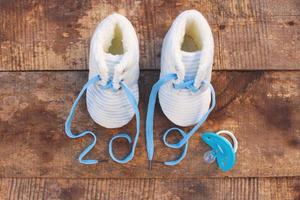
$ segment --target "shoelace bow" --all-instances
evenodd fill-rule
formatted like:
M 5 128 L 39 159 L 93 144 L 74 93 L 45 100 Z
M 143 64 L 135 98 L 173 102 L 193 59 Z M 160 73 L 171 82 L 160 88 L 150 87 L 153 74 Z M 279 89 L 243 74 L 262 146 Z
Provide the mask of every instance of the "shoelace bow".
M 181 129 L 176 127 L 171 128 L 166 131 L 163 136 L 163 141 L 166 146 L 170 148 L 177 149 L 184 147 L 182 152 L 177 159 L 169 161 L 164 162 L 165 165 L 175 165 L 179 163 L 183 160 L 187 153 L 188 145 L 188 141 L 192 135 L 196 132 L 205 121 L 215 106 L 216 102 L 215 97 L 215 92 L 212 85 L 208 81 L 203 80 L 200 84 L 208 86 L 211 91 L 212 100 L 211 105 L 207 112 L 203 115 L 197 124 L 187 133 Z M 161 78 L 153 85 L 149 100 L 147 113 L 146 126 L 146 134 L 147 152 L 149 163 L 149 167 L 151 170 L 151 161 L 153 160 L 154 148 L 153 131 L 154 111 L 157 95 L 160 88 L 166 83 L 172 80 L 177 80 L 177 74 L 168 74 Z M 192 81 L 187 81 L 177 84 L 173 84 L 175 89 L 188 89 L 193 92 L 197 92 L 200 88 L 195 88 L 193 79 Z M 182 137 L 179 142 L 171 144 L 167 141 L 167 137 L 172 133 L 176 131 L 180 133 Z
M 136 134 L 133 143 L 131 137 L 128 133 L 119 133 L 111 138 L 109 145 L 109 154 L 112 159 L 116 162 L 121 163 L 126 163 L 133 159 L 140 131 L 140 114 L 138 108 L 138 104 L 134 96 L 128 87 L 122 80 L 120 84 L 134 110 L 136 118 Z M 95 134 L 91 131 L 86 130 L 77 134 L 75 134 L 71 131 L 71 127 L 72 123 L 75 113 L 77 107 L 80 99 L 89 86 L 101 80 L 100 76 L 96 75 L 87 82 L 83 87 L 73 104 L 68 117 L 65 123 L 65 131 L 68 137 L 73 138 L 80 138 L 90 134 L 93 138 L 93 142 L 86 147 L 79 155 L 79 162 L 83 164 L 95 164 L 99 161 L 89 159 L 87 160 L 83 158 L 91 151 L 91 149 L 95 146 L 97 138 Z M 129 154 L 122 159 L 116 158 L 114 154 L 112 145 L 114 140 L 119 138 L 123 138 L 127 140 L 129 144 L 132 144 L 131 150 Z M 105 90 L 107 89 L 111 89 L 115 92 L 119 91 L 115 89 L 113 87 L 112 81 L 108 81 L 108 83 L 104 86 L 100 86 L 100 88 Z

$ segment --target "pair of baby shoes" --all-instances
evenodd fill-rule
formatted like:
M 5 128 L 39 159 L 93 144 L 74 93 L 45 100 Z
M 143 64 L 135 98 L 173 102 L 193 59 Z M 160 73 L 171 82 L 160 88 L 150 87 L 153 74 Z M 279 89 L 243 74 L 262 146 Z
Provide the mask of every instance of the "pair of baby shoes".
M 164 144 L 171 148 L 183 148 L 182 154 L 175 160 L 163 162 L 167 165 L 176 165 L 185 157 L 188 147 L 188 140 L 200 127 L 205 121 L 215 106 L 215 92 L 210 82 L 211 78 L 214 49 L 214 43 L 211 30 L 205 18 L 198 11 L 189 10 L 182 13 L 176 18 L 164 39 L 161 54 L 161 71 L 159 81 L 153 86 L 149 100 L 146 123 L 146 140 L 148 157 L 150 164 L 154 154 L 153 128 L 154 110 L 157 94 L 163 112 L 171 122 L 180 126 L 196 125 L 187 133 L 178 128 L 172 128 L 166 131 L 163 137 Z M 86 164 L 95 164 L 98 160 L 85 160 L 85 155 L 96 145 L 96 135 L 90 131 L 85 131 L 75 135 L 71 130 L 71 123 L 80 99 L 86 91 L 87 110 L 94 121 L 101 126 L 108 128 L 118 128 L 124 126 L 135 116 L 136 120 L 136 133 L 133 140 L 128 133 L 120 133 L 112 137 L 109 143 L 109 153 L 112 159 L 119 163 L 126 163 L 133 159 L 140 132 L 140 116 L 138 107 L 139 95 L 138 79 L 139 75 L 139 48 L 137 35 L 132 25 L 126 17 L 118 14 L 113 14 L 104 19 L 96 28 L 91 41 L 89 63 L 89 79 L 74 102 L 65 124 L 65 131 L 70 138 L 78 138 L 89 134 L 94 138 L 93 142 L 79 155 L 79 162 Z M 201 133 L 201 139 L 213 149 L 204 156 L 205 162 L 212 162 L 216 159 L 219 166 L 222 170 L 226 171 L 232 168 L 235 162 L 235 153 L 237 149 L 237 140 L 230 131 L 220 131 L 216 133 Z M 131 152 L 121 160 L 114 155 L 112 146 L 114 139 L 125 138 L 131 145 Z M 182 135 L 181 140 L 175 144 L 167 142 L 167 137 L 176 131 Z M 228 135 L 233 139 L 233 145 L 224 137 L 220 136 L 221 132 Z

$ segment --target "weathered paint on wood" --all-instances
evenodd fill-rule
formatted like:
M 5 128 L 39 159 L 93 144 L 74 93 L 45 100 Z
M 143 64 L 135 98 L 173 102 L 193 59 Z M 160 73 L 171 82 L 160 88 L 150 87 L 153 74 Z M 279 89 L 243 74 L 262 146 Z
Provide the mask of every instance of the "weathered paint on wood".
M 99 199 L 103 200 L 110 199 L 151 199 L 164 200 L 168 199 L 185 200 L 203 199 L 226 200 L 296 200 L 300 198 L 300 177 L 283 178 L 222 178 L 200 179 L 107 179 L 58 179 L 36 178 L 4 178 L 0 179 L 0 199 L 18 200 L 22 199 L 27 200 L 35 199 L 80 200 L 88 200 Z
M 200 131 L 216 131 L 222 129 L 232 130 L 236 135 L 239 141 L 239 149 L 237 155 L 237 164 L 231 172 L 223 173 L 214 165 L 208 165 L 203 162 L 202 156 L 209 148 L 201 141 L 197 133 L 190 141 L 188 155 L 180 165 L 173 167 L 166 167 L 159 163 L 154 163 L 152 171 L 148 172 L 144 136 L 145 117 L 148 100 L 151 87 L 158 77 L 158 72 L 148 71 L 142 71 L 140 78 L 140 87 L 141 135 L 134 160 L 125 165 L 117 164 L 110 160 L 107 152 L 108 142 L 112 135 L 120 131 L 125 131 L 134 134 L 135 124 L 134 120 L 123 128 L 108 130 L 96 125 L 90 118 L 86 110 L 85 99 L 81 102 L 74 121 L 74 130 L 92 129 L 98 136 L 97 146 L 88 157 L 109 161 L 91 166 L 80 165 L 76 159 L 79 153 L 89 142 L 90 138 L 71 140 L 64 133 L 64 123 L 73 102 L 87 78 L 87 72 L 0 72 L 0 156 L 0 177 L 45 177 L 68 178 L 166 178 L 226 177 L 261 177 L 284 176 L 300 176 L 300 137 L 299 126 L 300 122 L 299 113 L 299 89 L 300 75 L 299 71 L 291 72 L 267 72 L 263 71 L 249 72 L 214 72 L 212 82 L 217 93 L 217 107 Z M 155 114 L 155 161 L 162 161 L 173 158 L 179 152 L 164 147 L 160 139 L 163 132 L 172 125 L 166 118 L 157 104 Z M 123 140 L 116 143 L 118 155 L 123 155 L 130 149 Z
M 215 40 L 216 48 L 214 69 L 245 69 L 249 70 L 260 69 L 299 69 L 300 57 L 300 44 L 299 40 L 300 20 L 300 4 L 298 0 L 282 0 L 274 2 L 270 0 L 253 1 L 249 0 L 241 0 L 167 1 L 104 1 L 90 0 L 64 1 L 54 0 L 50 1 L 42 0 L 35 1 L 9 0 L 1 0 L 0 5 L 0 71 L 41 70 L 72 70 L 87 69 L 88 54 L 90 37 L 96 26 L 104 17 L 114 12 L 118 12 L 128 17 L 132 22 L 138 34 L 140 44 L 141 60 L 141 69 L 158 69 L 160 61 L 160 52 L 162 40 L 175 17 L 182 11 L 189 9 L 196 9 L 202 12 L 207 18 L 212 27 Z

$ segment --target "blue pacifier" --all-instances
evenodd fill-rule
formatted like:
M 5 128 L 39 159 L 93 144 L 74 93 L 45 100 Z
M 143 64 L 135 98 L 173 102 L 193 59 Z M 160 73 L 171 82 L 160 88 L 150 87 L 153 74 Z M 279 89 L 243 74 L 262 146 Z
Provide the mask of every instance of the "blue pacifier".
M 226 130 L 222 130 L 218 132 L 217 133 L 209 132 L 202 134 L 201 137 L 204 142 L 212 148 L 213 149 L 209 151 L 204 154 L 204 159 L 206 163 L 213 163 L 216 159 L 217 161 L 218 167 L 223 171 L 227 171 L 233 168 L 234 165 L 236 161 L 236 157 L 235 154 L 237 150 L 238 146 L 238 142 L 236 138 L 232 132 Z M 223 133 L 229 136 L 230 136 L 233 142 L 233 146 L 225 137 L 219 135 Z

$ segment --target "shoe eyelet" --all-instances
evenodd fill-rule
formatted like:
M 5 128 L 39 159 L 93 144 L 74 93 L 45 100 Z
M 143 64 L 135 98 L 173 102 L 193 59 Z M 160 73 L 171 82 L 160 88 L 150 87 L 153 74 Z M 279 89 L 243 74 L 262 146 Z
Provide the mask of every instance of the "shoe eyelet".
M 173 81 L 172 85 L 173 89 L 176 89 L 175 84 Z

